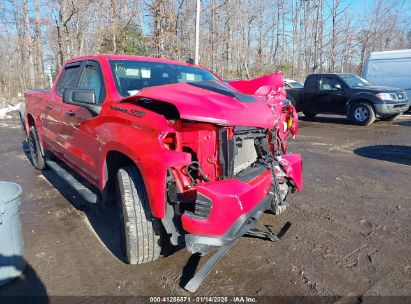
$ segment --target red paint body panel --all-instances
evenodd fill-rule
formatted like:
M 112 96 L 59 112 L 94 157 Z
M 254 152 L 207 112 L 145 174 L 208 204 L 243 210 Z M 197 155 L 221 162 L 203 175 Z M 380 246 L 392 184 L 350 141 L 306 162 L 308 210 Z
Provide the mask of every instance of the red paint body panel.
M 232 86 L 242 92 L 246 94 L 262 96 L 266 96 L 272 89 L 276 91 L 284 87 L 284 83 L 283 78 L 281 72 L 275 72 L 273 74 L 253 79 L 249 80 L 240 80 L 227 82 Z
M 302 183 L 303 179 L 302 172 L 302 162 L 301 155 L 299 154 L 285 154 L 287 155 L 278 156 L 277 159 L 285 171 L 287 177 L 294 181 L 297 191 L 301 191 L 302 189 Z
M 215 126 L 207 124 L 195 124 L 183 123 L 180 132 L 181 138 L 181 145 L 190 148 L 197 156 L 198 162 L 202 164 L 202 169 L 206 175 L 211 181 L 215 181 L 220 170 L 217 153 L 218 149 L 218 143 L 217 134 L 218 130 Z
M 249 80 L 232 81 L 228 83 L 241 92 L 248 94 L 259 96 L 264 98 L 271 109 L 274 115 L 274 121 L 277 122 L 283 107 L 286 96 L 286 92 L 284 88 L 284 83 L 283 78 L 281 72 L 275 72 L 273 74 Z
M 261 202 L 268 193 L 271 186 L 271 172 L 268 170 L 257 178 L 249 183 L 244 182 L 236 179 L 232 179 L 206 183 L 198 185 L 197 191 L 212 200 L 212 206 L 210 214 L 207 219 L 198 219 L 183 214 L 182 217 L 183 228 L 188 232 L 198 235 L 211 236 L 222 236 L 233 224 L 239 217 L 254 208 L 257 204 Z
M 187 83 L 179 83 L 145 88 L 135 95 L 127 98 L 123 101 L 129 101 L 147 98 L 164 101 L 172 104 L 176 106 L 182 119 L 211 123 L 213 124 L 228 125 L 251 126 L 265 128 L 272 128 L 274 124 L 274 116 L 267 110 L 267 104 L 256 97 L 256 102 L 242 103 L 231 97 L 193 86 Z M 257 121 L 251 113 L 259 113 L 259 118 Z
M 28 90 L 25 95 L 27 124 L 34 121 L 42 147 L 46 150 L 50 150 L 77 172 L 101 190 L 106 186 L 107 177 L 104 169 L 107 156 L 111 151 L 122 153 L 131 159 L 139 169 L 143 177 L 152 213 L 157 219 L 165 216 L 167 170 L 171 170 L 176 180 L 179 192 L 198 191 L 213 200 L 210 218 L 203 221 L 196 221 L 183 215 L 182 219 L 183 225 L 187 232 L 206 235 L 222 235 L 236 219 L 259 203 L 269 191 L 271 174 L 268 170 L 251 182 L 247 183 L 235 179 L 219 180 L 222 171 L 218 156 L 219 151 L 218 130 L 222 125 L 232 128 L 236 126 L 257 127 L 267 129 L 277 129 L 295 113 L 284 109 L 285 92 L 281 72 L 251 80 L 228 82 L 231 86 L 240 92 L 254 95 L 257 102 L 241 102 L 232 97 L 183 83 L 144 88 L 136 95 L 126 98 L 121 97 L 117 91 L 109 63 L 109 59 L 122 60 L 138 60 L 193 66 L 189 64 L 164 59 L 134 56 L 96 55 L 74 58 L 66 63 L 91 60 L 99 64 L 103 77 L 106 95 L 99 114 L 95 117 L 83 107 L 64 103 L 56 91 L 56 84 L 62 75 L 63 67 L 59 72 L 54 87 L 48 92 Z M 143 98 L 147 98 L 172 104 L 177 108 L 181 120 L 175 121 L 168 120 L 163 116 L 139 106 L 135 102 Z M 283 155 L 279 160 L 289 178 L 294 181 L 297 190 L 301 190 L 302 176 L 301 158 L 297 155 Z M 193 152 L 210 182 L 203 182 L 193 188 L 185 167 L 193 160 Z M 176 149 L 170 149 L 164 141 L 170 133 L 175 140 Z M 285 142 L 289 133 L 295 135 L 295 131 L 286 129 L 282 138 Z M 139 111 L 145 114 L 141 117 L 131 115 L 132 111 Z M 76 113 L 72 118 L 65 114 L 70 111 Z

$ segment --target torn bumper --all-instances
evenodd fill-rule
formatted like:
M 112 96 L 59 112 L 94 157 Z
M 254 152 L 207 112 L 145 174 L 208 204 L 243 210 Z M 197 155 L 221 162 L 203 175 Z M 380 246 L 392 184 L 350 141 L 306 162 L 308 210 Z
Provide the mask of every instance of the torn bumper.
M 182 222 L 184 230 L 188 233 L 185 237 L 187 247 L 190 252 L 199 252 L 204 254 L 228 243 L 246 233 L 249 229 L 253 228 L 261 215 L 271 203 L 272 197 L 270 193 L 271 185 L 271 172 L 267 169 L 260 175 L 254 179 L 248 182 L 242 181 L 238 179 L 232 179 L 206 183 L 198 186 L 197 190 L 196 213 L 186 212 L 182 215 Z
M 302 176 L 303 169 L 302 160 L 300 154 L 287 154 L 285 155 L 279 156 L 276 158 L 279 163 L 284 170 L 283 172 L 280 170 L 277 171 L 277 175 L 280 177 L 286 177 L 290 179 L 294 182 L 295 187 L 297 191 L 302 191 L 303 174 Z

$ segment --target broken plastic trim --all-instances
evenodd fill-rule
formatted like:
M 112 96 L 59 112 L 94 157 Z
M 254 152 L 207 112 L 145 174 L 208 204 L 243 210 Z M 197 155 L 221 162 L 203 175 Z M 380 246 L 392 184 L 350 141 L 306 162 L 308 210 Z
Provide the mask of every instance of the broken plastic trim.
M 190 179 L 193 184 L 197 184 L 197 183 L 196 179 L 192 176 L 190 170 L 188 169 L 191 169 L 191 171 L 196 171 L 205 182 L 209 182 L 210 180 L 205 174 L 202 169 L 200 163 L 197 161 L 192 161 L 190 164 L 186 165 L 186 169 L 188 176 L 189 174 Z
M 272 198 L 269 193 L 259 204 L 249 211 L 240 216 L 232 225 L 226 233 L 222 236 L 205 236 L 189 234 L 185 234 L 185 238 L 187 249 L 192 253 L 198 253 L 205 254 L 210 252 L 220 247 L 228 244 L 232 241 L 239 238 L 246 233 L 255 226 L 258 220 L 262 214 L 270 205 Z
M 235 244 L 239 238 L 232 241 L 218 250 L 200 269 L 187 283 L 184 287 L 187 291 L 194 292 L 196 291 L 209 274 L 224 256 Z M 272 241 L 280 241 L 285 234 L 291 226 L 290 221 L 285 224 L 277 235 L 274 235 L 271 230 L 267 226 L 267 231 L 263 231 L 255 229 L 251 229 L 245 234 L 251 236 L 260 238 Z

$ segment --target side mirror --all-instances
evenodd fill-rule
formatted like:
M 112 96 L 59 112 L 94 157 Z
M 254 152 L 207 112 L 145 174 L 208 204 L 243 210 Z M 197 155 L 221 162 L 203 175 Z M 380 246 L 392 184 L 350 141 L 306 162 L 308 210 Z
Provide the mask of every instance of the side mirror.
M 83 103 L 90 104 L 95 104 L 95 94 L 93 89 L 73 89 L 67 88 L 64 90 L 63 97 L 63 101 L 66 103 L 70 104 L 74 104 L 81 103 L 81 106 Z
M 340 84 L 337 84 L 333 87 L 337 90 L 341 90 L 342 88 Z
M 91 113 L 96 115 L 100 113 L 101 107 L 97 105 L 96 106 L 96 102 L 95 93 L 93 89 L 81 89 L 77 88 L 73 89 L 69 88 L 65 88 L 63 94 L 63 102 L 69 104 L 77 105 L 85 108 L 89 110 Z

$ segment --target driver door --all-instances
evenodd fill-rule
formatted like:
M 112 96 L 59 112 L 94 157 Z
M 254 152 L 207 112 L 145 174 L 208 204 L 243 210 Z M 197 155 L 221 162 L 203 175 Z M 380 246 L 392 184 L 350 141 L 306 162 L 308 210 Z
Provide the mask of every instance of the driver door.
M 345 109 L 346 99 L 343 93 L 343 84 L 336 76 L 330 75 L 322 76 L 320 83 L 320 87 L 319 94 L 317 102 L 318 109 L 323 113 L 341 114 L 345 114 Z
M 65 140 L 65 159 L 83 175 L 87 177 L 92 183 L 98 184 L 99 176 L 98 165 L 100 161 L 100 153 L 102 145 L 96 131 L 99 119 L 98 115 L 92 113 L 83 106 L 63 103 L 61 111 L 65 114 L 64 126 L 61 135 Z M 94 90 L 95 98 L 97 105 L 101 105 L 105 99 L 105 88 L 102 73 L 99 64 L 94 61 L 87 61 L 84 65 L 78 84 L 78 88 L 90 89 Z
M 65 127 L 65 123 L 66 118 L 63 111 L 64 110 L 63 95 L 65 88 L 76 88 L 81 74 L 83 61 L 77 61 L 66 64 L 62 73 L 53 92 L 52 98 L 49 104 L 46 105 L 45 112 L 45 120 L 43 141 L 45 140 L 52 151 L 60 157 L 64 159 L 64 153 L 66 142 L 65 138 L 62 137 L 63 129 Z

